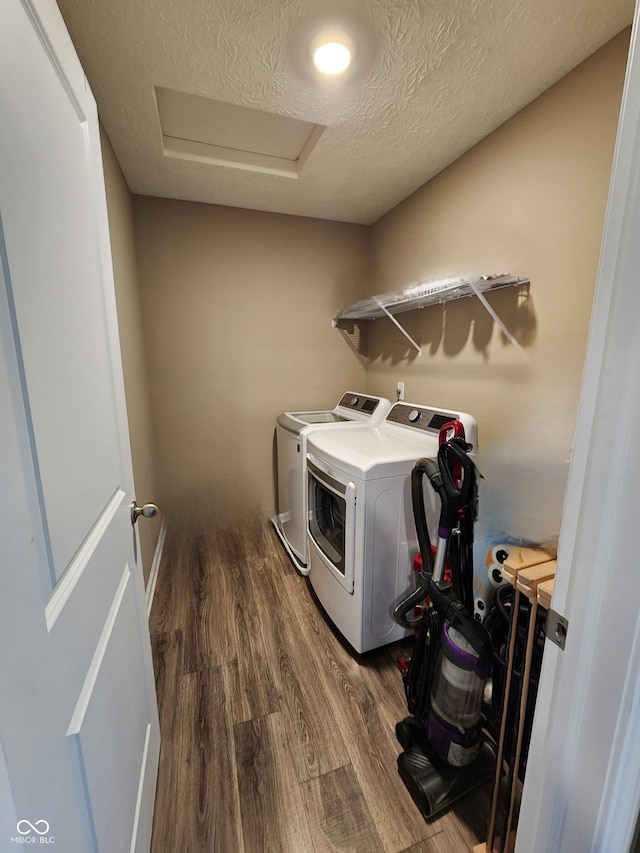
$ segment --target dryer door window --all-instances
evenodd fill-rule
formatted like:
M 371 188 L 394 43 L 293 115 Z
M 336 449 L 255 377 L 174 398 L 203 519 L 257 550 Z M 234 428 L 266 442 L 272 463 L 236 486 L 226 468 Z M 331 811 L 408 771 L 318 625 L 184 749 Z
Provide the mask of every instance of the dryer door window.
M 309 479 L 309 531 L 312 538 L 324 556 L 327 566 L 349 592 L 353 592 L 353 567 L 352 542 L 354 533 L 353 526 L 355 522 L 353 508 L 355 504 L 353 484 L 340 483 L 318 469 L 313 463 L 308 462 Z
M 344 576 L 344 555 L 345 537 L 346 503 L 344 499 L 329 490 L 314 477 L 311 481 L 313 511 L 310 518 L 311 531 L 314 539 L 325 555 Z

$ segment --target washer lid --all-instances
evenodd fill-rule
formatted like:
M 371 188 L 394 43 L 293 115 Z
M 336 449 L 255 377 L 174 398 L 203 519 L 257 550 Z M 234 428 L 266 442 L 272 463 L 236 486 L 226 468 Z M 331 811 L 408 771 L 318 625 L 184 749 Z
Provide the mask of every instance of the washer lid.
M 386 424 L 380 427 L 366 427 L 335 431 L 325 430 L 314 431 L 307 439 L 307 453 L 322 459 L 350 476 L 361 480 L 376 479 L 407 474 L 418 459 L 425 457 L 436 457 L 438 449 L 438 437 L 428 433 Z
M 375 397 L 355 392 L 345 392 L 340 400 L 333 410 L 291 412 L 285 412 L 278 416 L 277 423 L 280 427 L 292 433 L 298 433 L 304 428 L 311 425 L 318 426 L 329 426 L 342 425 L 355 422 L 365 424 L 381 424 L 391 409 L 391 402 L 385 398 Z

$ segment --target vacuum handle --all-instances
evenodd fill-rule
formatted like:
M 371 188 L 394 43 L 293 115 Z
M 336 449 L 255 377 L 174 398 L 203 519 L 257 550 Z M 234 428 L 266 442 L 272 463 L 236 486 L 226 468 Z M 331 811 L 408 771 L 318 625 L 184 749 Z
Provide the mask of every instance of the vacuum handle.
M 458 420 L 454 420 L 444 424 L 440 429 L 439 434 L 439 446 L 441 446 L 453 438 L 461 438 L 466 443 L 466 438 L 463 424 Z M 451 472 L 455 486 L 458 490 L 462 483 L 462 467 L 459 461 L 453 461 Z
M 439 445 L 443 444 L 450 439 L 455 437 L 459 437 L 466 440 L 464 425 L 458 420 L 453 420 L 446 423 L 440 428 L 439 435 Z
M 474 464 L 467 454 L 466 449 L 466 442 L 461 438 L 451 438 L 440 446 L 438 453 L 438 463 L 442 481 L 440 495 L 442 504 L 439 525 L 439 535 L 448 539 L 451 532 L 458 523 L 459 519 L 459 512 L 468 504 L 471 494 L 472 476 Z

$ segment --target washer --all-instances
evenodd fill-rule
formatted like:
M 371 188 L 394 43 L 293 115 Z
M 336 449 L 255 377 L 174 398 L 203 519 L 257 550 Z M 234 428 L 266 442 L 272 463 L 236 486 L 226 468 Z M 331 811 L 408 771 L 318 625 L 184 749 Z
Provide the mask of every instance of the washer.
M 277 419 L 276 428 L 278 481 L 277 486 L 278 505 L 277 514 L 271 520 L 284 546 L 298 571 L 304 575 L 308 575 L 307 536 L 307 509 L 306 448 L 308 436 L 319 430 L 341 430 L 348 428 L 378 425 L 383 422 L 391 407 L 390 400 L 347 390 L 332 410 L 282 413 Z
M 396 403 L 381 426 L 373 428 L 357 428 L 336 432 L 320 431 L 310 435 L 307 441 L 309 579 L 317 598 L 334 625 L 357 653 L 363 653 L 403 638 L 411 633 L 396 623 L 393 616 L 394 608 L 413 588 L 412 559 L 418 548 L 411 498 L 411 471 L 418 458 L 435 458 L 438 450 L 440 428 L 449 421 L 458 420 L 464 425 L 467 442 L 477 449 L 477 425 L 472 415 L 450 409 L 442 410 L 409 403 Z M 439 502 L 433 489 L 425 487 L 425 501 L 430 535 L 436 543 Z

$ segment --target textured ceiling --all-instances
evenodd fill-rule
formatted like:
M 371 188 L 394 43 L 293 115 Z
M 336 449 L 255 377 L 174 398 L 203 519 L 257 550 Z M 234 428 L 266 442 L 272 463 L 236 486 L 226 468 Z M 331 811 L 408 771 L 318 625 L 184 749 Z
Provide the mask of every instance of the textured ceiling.
M 99 112 L 131 190 L 135 193 L 370 224 L 465 152 L 628 25 L 632 19 L 634 0 L 368 0 L 341 0 L 333 3 L 322 0 L 58 0 L 98 103 Z M 154 88 L 163 87 L 327 126 L 297 179 L 164 156 Z M 320 29 L 334 27 L 348 33 L 357 48 L 351 73 L 342 84 L 321 83 L 308 68 L 309 45 Z

